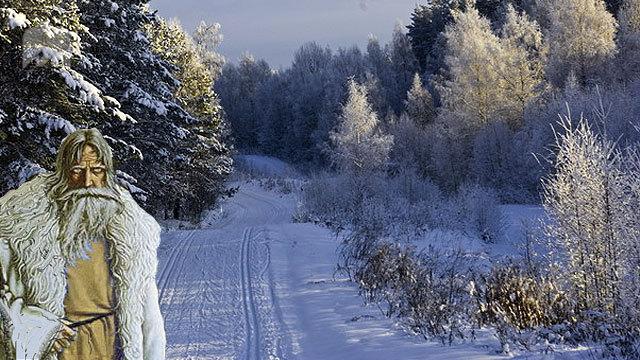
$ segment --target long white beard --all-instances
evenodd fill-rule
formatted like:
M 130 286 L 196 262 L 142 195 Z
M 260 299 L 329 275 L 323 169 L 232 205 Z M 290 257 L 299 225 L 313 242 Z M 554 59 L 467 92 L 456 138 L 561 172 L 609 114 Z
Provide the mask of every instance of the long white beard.
M 74 264 L 79 259 L 86 259 L 88 253 L 91 249 L 91 242 L 106 239 L 111 219 L 122 210 L 122 204 L 117 193 L 110 189 L 104 188 L 83 188 L 66 191 L 58 198 L 60 222 L 60 229 L 59 240 L 63 257 L 70 264 Z

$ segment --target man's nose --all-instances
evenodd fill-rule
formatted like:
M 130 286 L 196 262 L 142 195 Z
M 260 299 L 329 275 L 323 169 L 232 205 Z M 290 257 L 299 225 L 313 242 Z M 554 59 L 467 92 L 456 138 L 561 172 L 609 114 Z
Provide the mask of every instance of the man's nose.
M 90 171 L 86 171 L 85 174 L 85 182 L 84 186 L 88 188 L 89 187 L 93 187 L 94 185 L 94 184 Z

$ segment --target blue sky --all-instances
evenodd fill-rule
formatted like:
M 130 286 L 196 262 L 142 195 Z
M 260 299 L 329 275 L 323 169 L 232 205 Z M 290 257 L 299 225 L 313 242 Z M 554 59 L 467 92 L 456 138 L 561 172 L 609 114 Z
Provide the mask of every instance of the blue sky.
M 158 10 L 160 15 L 167 18 L 178 18 L 190 32 L 202 20 L 221 23 L 225 41 L 219 50 L 229 60 L 234 62 L 246 51 L 258 58 L 265 58 L 273 67 L 286 66 L 290 63 L 296 49 L 305 42 L 313 40 L 322 45 L 328 45 L 333 48 L 350 46 L 356 44 L 364 47 L 370 34 L 385 42 L 389 40 L 394 25 L 398 22 L 405 24 L 409 23 L 411 13 L 417 3 L 424 3 L 426 0 L 151 0 L 151 7 Z

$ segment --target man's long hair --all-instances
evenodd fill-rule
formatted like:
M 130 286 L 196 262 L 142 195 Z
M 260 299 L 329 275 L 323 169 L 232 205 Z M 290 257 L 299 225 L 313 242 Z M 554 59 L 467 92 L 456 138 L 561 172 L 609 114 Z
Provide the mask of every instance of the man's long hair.
M 90 129 L 80 129 L 68 135 L 62 142 L 57 155 L 56 162 L 56 169 L 52 179 L 52 186 L 49 194 L 52 199 L 56 199 L 64 193 L 69 190 L 70 172 L 73 166 L 77 165 L 82 157 L 83 150 L 86 145 L 92 146 L 96 152 L 99 160 L 105 167 L 106 175 L 106 188 L 111 189 L 115 189 L 115 174 L 112 151 L 101 133 L 96 128 Z
M 106 239 L 110 221 L 116 215 L 122 211 L 122 203 L 114 181 L 114 170 L 111 150 L 104 138 L 97 129 L 83 129 L 68 135 L 61 144 L 56 163 L 56 170 L 51 179 L 50 197 L 57 203 L 60 229 L 59 240 L 63 256 L 71 264 L 81 258 L 85 258 L 93 241 Z M 83 150 L 87 146 L 91 146 L 97 154 L 99 160 L 105 167 L 106 178 L 104 188 L 73 188 L 69 186 L 71 169 L 81 162 Z

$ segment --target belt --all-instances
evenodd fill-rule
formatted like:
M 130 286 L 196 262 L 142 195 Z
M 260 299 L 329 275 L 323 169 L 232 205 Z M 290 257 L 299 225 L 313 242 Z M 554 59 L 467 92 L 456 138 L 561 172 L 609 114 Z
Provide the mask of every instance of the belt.
M 92 323 L 92 322 L 114 315 L 114 313 L 109 313 L 105 314 L 99 315 L 89 319 L 77 322 L 74 322 L 69 325 L 67 325 L 71 328 L 75 328 Z

